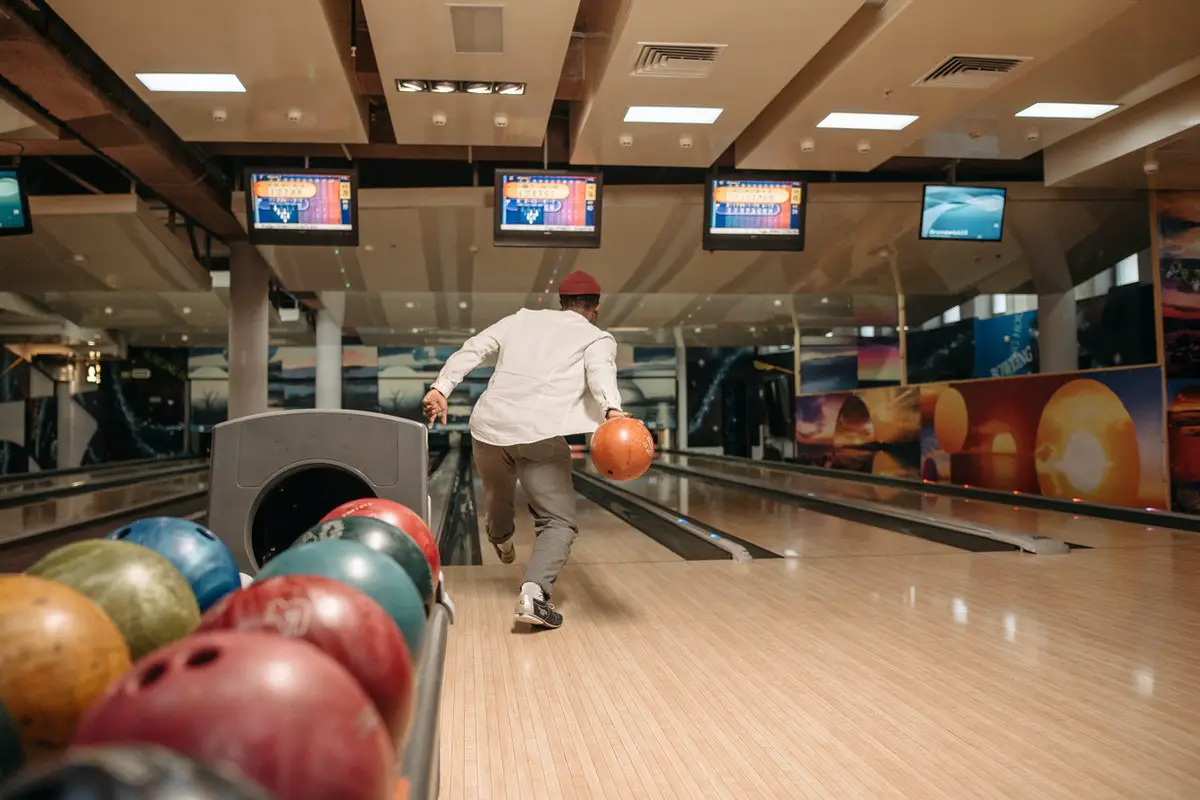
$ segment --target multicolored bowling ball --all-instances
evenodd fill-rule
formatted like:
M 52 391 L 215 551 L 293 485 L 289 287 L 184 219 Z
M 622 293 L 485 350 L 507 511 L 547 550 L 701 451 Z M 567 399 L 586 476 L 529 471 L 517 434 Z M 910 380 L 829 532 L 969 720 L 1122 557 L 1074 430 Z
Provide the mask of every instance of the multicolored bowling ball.
M 81 714 L 110 684 L 130 668 L 130 658 L 126 642 L 112 620 L 94 602 L 73 588 L 45 579 L 21 575 L 0 575 L 0 782 L 26 763 L 37 764 L 66 748 Z
M 73 749 L 56 763 L 19 776 L 0 790 L 0 800 L 191 800 L 272 800 L 263 790 L 234 770 L 210 767 L 161 747 L 98 747 Z
M 232 630 L 267 632 L 308 642 L 335 660 L 354 677 L 372 700 L 397 746 L 403 741 L 411 715 L 414 671 L 408 648 L 398 628 L 382 607 L 364 593 L 339 581 L 311 575 L 291 575 L 266 579 L 224 598 L 202 617 L 199 631 Z
M 592 463 L 600 473 L 615 481 L 630 481 L 642 476 L 651 466 L 655 452 L 653 437 L 642 421 L 631 418 L 614 418 L 603 423 L 593 435 L 589 446 Z
M 150 654 L 116 682 L 79 722 L 73 746 L 158 744 L 201 762 L 225 768 L 236 767 L 275 798 L 302 798 L 306 800 L 390 800 L 397 776 L 390 738 L 369 697 L 338 663 L 308 643 L 266 633 L 221 631 L 200 633 Z
M 53 551 L 27 570 L 27 574 L 60 582 L 76 589 L 94 601 L 115 623 L 127 642 L 131 656 L 136 661 L 142 655 L 190 634 L 199 622 L 200 613 L 196 599 L 186 579 L 169 561 L 148 548 L 126 542 L 103 539 L 94 539 L 72 543 Z
M 377 518 L 356 516 L 347 516 L 332 519 L 314 526 L 296 540 L 296 544 L 305 544 L 323 540 L 338 539 L 358 542 L 393 559 L 404 569 L 420 593 L 427 607 L 433 603 L 435 579 L 421 548 L 414 540 L 397 527 Z
M 238 566 L 229 548 L 214 534 L 203 526 L 191 521 L 170 517 L 156 517 L 139 520 L 112 532 L 107 538 L 142 545 L 164 557 L 180 571 L 191 586 L 201 611 L 205 611 L 221 598 L 240 587 Z
M 322 523 L 336 518 L 351 516 L 370 517 L 382 520 L 402 530 L 419 545 L 429 564 L 435 586 L 439 579 L 441 569 L 440 556 L 436 539 L 420 515 L 402 504 L 381 498 L 364 498 L 340 505 L 321 519 Z
M 282 552 L 263 567 L 256 579 L 256 583 L 272 577 L 287 575 L 315 575 L 336 580 L 358 589 L 370 597 L 384 609 L 399 628 L 414 660 L 418 657 L 424 636 L 426 623 L 425 607 L 419 593 L 406 573 L 395 561 L 357 542 L 341 540 L 327 540 L 294 546 Z

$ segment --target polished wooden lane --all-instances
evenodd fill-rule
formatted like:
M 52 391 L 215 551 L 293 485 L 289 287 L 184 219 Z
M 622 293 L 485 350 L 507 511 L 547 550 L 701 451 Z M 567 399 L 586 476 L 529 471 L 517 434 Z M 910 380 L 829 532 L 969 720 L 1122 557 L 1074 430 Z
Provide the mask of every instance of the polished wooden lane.
M 652 471 L 641 479 L 620 485 L 626 490 L 678 511 L 747 541 L 787 557 L 818 557 L 963 552 L 958 548 L 862 524 L 847 521 L 716 483 L 681 477 L 660 471 Z
M 95 517 L 147 505 L 162 503 L 206 490 L 209 475 L 204 471 L 180 475 L 61 497 L 0 510 L 0 543 L 31 534 L 58 529 L 65 526 L 83 523 Z
M 578 564 L 649 561 L 680 561 L 679 556 L 615 517 L 609 512 L 581 496 L 577 495 L 579 534 L 572 548 L 571 563 Z M 527 507 L 528 502 L 522 490 L 518 485 L 516 504 L 516 563 L 522 564 L 527 560 L 533 544 L 533 526 Z M 479 516 L 482 561 L 484 565 L 499 565 L 500 561 L 486 539 L 483 506 L 483 492 L 480 483 L 476 480 L 475 493 Z
M 773 487 L 799 492 L 812 492 L 853 500 L 864 500 L 922 513 L 931 517 L 990 526 L 1027 534 L 1042 535 L 1094 548 L 1187 545 L 1200 545 L 1200 534 L 1044 510 L 950 496 L 928 492 L 862 483 L 847 479 L 809 475 L 752 463 L 720 461 L 701 457 L 668 455 L 663 457 L 664 462 L 749 479 Z
M 514 633 L 510 615 L 519 567 L 454 567 L 445 572 L 459 609 L 447 659 L 442 722 L 442 798 L 463 798 L 1013 798 L 1182 798 L 1200 794 L 1200 547 L 1083 550 L 1061 559 L 1004 553 L 773 560 L 751 562 L 673 562 L 571 565 L 562 573 L 555 600 L 567 619 L 561 631 Z

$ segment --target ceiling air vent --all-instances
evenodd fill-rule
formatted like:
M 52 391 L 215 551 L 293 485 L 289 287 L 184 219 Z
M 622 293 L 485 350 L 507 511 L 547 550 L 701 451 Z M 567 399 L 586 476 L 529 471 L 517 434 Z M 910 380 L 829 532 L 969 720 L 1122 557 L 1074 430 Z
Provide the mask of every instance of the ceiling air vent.
M 965 89 L 981 89 L 990 88 L 1030 59 L 1029 57 L 965 55 L 955 55 L 949 57 L 928 73 L 914 85 L 919 87 Z
M 504 52 L 503 31 L 503 7 L 498 5 L 469 5 L 447 4 L 450 14 L 455 52 L 461 54 L 499 54 Z
M 716 59 L 724 49 L 726 45 L 665 44 L 641 43 L 641 49 L 636 60 L 632 74 L 638 76 L 664 78 L 705 78 L 711 74 Z

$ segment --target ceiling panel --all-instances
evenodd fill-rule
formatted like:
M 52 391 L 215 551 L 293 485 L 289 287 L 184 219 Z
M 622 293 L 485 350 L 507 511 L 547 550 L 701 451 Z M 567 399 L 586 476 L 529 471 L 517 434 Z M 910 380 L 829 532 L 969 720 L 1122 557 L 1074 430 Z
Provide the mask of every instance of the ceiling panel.
M 915 143 L 1018 78 L 1134 5 L 1135 0 L 1011 0 L 1005 3 L 963 2 L 959 0 L 892 0 L 880 10 L 856 17 L 809 68 L 798 74 L 736 142 L 736 164 L 743 169 L 767 169 L 868 171 L 910 149 Z M 997 75 L 979 88 L 951 88 L 916 85 L 952 56 L 1009 58 L 1022 60 L 1011 73 Z M 863 112 L 916 115 L 920 118 L 905 130 L 892 132 L 821 129 L 816 126 L 831 112 Z
M 302 142 L 366 143 L 363 108 L 356 96 L 350 65 L 350 3 L 333 0 L 263 0 L 259 2 L 212 0 L 202 3 L 167 3 L 144 0 L 99 3 L 88 0 L 51 0 L 50 5 L 87 43 L 182 139 L 192 141 Z M 134 76 L 138 73 L 235 73 L 246 89 L 245 93 L 151 92 Z M 215 109 L 225 110 L 225 121 L 214 120 Z M 289 111 L 300 111 L 299 121 L 289 121 Z
M 1114 114 L 1200 75 L 1200 51 L 1196 48 L 1195 30 L 1200 24 L 1200 4 L 1167 0 L 1143 0 L 1063 51 L 1014 77 L 1012 81 L 963 113 L 930 132 L 906 151 L 905 155 L 950 158 L 991 158 L 1022 159 L 1097 123 L 1089 120 L 1045 120 L 1018 118 L 1015 114 L 1037 102 L 1067 102 L 1116 104 L 1122 106 Z
M 579 5 L 578 0 L 547 3 L 540 0 L 509 0 L 503 3 L 463 3 L 440 0 L 413 0 L 401 3 L 390 0 L 362 0 L 395 135 L 399 144 L 522 146 L 541 146 Z M 403 93 L 395 88 L 398 79 L 526 83 L 524 95 Z M 504 116 L 504 127 L 496 125 L 497 115 Z M 441 115 L 442 125 L 434 124 L 434 115 Z
M 786 4 L 770 0 L 657 0 L 653 2 L 627 3 L 611 9 L 605 21 L 609 28 L 588 41 L 585 50 L 585 99 L 575 109 L 572 163 L 607 164 L 706 166 L 712 164 L 775 95 L 835 34 L 862 5 L 862 0 L 795 0 Z M 638 123 L 623 122 L 629 106 L 671 106 L 720 108 L 721 114 L 713 125 Z M 631 147 L 621 144 L 622 136 L 632 137 Z
M 75 195 L 71 196 L 34 196 L 29 199 L 34 232 L 28 236 L 0 237 L 0 274 L 7 291 L 21 292 L 110 290 L 155 291 L 199 290 L 208 286 L 207 273 L 193 260 L 185 245 L 168 230 L 155 213 L 135 195 Z

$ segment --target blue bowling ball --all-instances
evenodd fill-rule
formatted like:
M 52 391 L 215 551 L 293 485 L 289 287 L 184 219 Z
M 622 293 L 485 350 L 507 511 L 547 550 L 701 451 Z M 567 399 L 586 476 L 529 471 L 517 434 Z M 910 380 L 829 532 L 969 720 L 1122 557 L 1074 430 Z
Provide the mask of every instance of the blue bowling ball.
M 404 637 L 414 661 L 418 658 L 426 627 L 426 610 L 424 601 L 410 577 L 398 563 L 391 558 L 356 541 L 330 539 L 296 545 L 282 552 L 266 564 L 256 577 L 256 582 L 280 575 L 315 575 L 339 581 L 365 593 L 381 606 L 396 623 Z
M 233 555 L 225 544 L 214 534 L 203 526 L 191 521 L 170 517 L 156 517 L 139 520 L 112 532 L 107 538 L 136 544 L 149 548 L 165 558 L 181 572 L 192 588 L 202 613 L 226 595 L 241 588 L 240 572 Z

